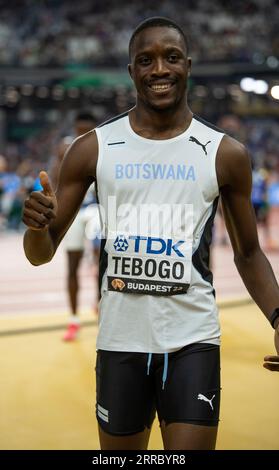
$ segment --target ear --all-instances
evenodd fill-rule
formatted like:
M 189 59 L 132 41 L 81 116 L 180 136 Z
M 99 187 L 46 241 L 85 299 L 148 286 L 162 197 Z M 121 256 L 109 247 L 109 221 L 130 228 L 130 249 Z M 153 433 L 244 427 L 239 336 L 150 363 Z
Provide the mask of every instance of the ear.
M 133 78 L 132 65 L 131 64 L 127 64 L 129 65 L 127 66 L 129 74 L 132 80 L 133 80 Z
M 190 77 L 191 73 L 192 63 L 192 59 L 191 57 L 187 57 L 188 73 L 188 77 Z

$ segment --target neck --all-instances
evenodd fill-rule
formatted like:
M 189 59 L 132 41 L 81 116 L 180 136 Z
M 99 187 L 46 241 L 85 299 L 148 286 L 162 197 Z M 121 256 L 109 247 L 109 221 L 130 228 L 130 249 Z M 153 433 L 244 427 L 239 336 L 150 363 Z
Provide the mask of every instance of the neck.
M 138 99 L 135 107 L 130 111 L 130 120 L 133 127 L 139 133 L 152 135 L 169 133 L 174 134 L 177 132 L 186 130 L 190 123 L 192 118 L 192 113 L 188 106 L 187 99 L 186 99 L 175 108 L 170 108 L 163 110 L 157 110 L 147 105 L 139 99 Z

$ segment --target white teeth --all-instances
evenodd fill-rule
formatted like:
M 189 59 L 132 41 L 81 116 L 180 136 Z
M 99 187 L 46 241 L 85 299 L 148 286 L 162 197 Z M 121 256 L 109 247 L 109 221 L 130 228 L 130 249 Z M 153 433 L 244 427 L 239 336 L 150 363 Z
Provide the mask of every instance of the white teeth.
M 159 91 L 163 91 L 168 89 L 173 85 L 169 83 L 170 84 L 164 84 L 160 85 L 156 84 L 151 85 L 152 90 Z

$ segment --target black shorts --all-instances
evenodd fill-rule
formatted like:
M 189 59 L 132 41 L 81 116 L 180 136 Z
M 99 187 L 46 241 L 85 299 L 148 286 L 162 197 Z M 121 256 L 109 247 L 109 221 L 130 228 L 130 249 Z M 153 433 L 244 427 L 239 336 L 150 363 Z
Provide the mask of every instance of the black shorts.
M 177 422 L 213 426 L 217 426 L 219 419 L 220 395 L 220 350 L 219 346 L 207 343 L 195 343 L 169 354 L 167 358 L 164 354 L 152 354 L 148 372 L 148 363 L 151 356 L 145 353 L 115 352 L 101 350 L 97 351 L 96 375 L 96 414 L 99 425 L 105 432 L 115 435 L 128 435 L 143 431 L 146 427 L 150 428 L 157 411 L 160 424 L 162 420 L 167 424 Z M 166 380 L 163 388 L 163 377 L 165 371 Z

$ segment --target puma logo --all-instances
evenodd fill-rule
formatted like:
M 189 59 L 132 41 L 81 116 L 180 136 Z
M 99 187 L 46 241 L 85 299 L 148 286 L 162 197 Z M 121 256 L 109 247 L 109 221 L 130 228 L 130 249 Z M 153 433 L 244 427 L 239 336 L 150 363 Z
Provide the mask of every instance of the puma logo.
M 207 154 L 206 146 L 210 143 L 212 142 L 210 141 L 209 141 L 205 144 L 203 144 L 197 140 L 194 136 L 190 136 L 189 141 L 193 142 L 202 147 L 202 148 L 205 153 L 206 156 Z
M 120 279 L 114 279 L 111 284 L 112 284 L 112 287 L 116 290 L 120 289 L 118 290 L 122 291 L 125 286 L 125 283 Z
M 212 410 L 214 409 L 212 403 L 212 402 L 215 397 L 215 396 L 214 394 L 212 398 L 211 399 L 211 400 L 207 398 L 207 397 L 202 394 L 198 394 L 198 395 L 197 399 L 200 400 L 202 400 L 208 402 Z

